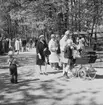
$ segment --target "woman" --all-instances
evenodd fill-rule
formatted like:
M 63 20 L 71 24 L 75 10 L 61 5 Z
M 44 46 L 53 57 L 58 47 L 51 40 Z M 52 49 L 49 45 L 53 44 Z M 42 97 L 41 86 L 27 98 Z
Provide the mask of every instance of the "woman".
M 58 47 L 57 43 L 56 42 L 55 35 L 53 33 L 51 36 L 51 40 L 49 42 L 49 49 L 51 53 L 49 57 L 49 61 L 51 65 L 51 68 L 52 66 L 54 70 L 58 69 L 57 66 L 57 65 L 59 62 L 59 57 L 57 53 Z
M 39 39 L 36 46 L 36 54 L 37 52 L 36 64 L 39 65 L 40 69 L 40 74 L 48 74 L 46 72 L 46 68 L 44 72 L 42 70 L 42 66 L 45 65 L 46 61 L 45 62 L 46 58 L 45 60 L 46 56 L 45 53 L 44 53 L 48 47 L 48 46 L 45 40 L 44 39 L 44 35 L 41 35 L 40 34 Z
M 18 55 L 19 54 L 20 48 L 20 43 L 18 37 L 15 42 L 15 52 L 16 50 Z
M 64 71 L 67 64 L 68 63 L 68 59 L 66 58 L 64 58 L 64 50 L 66 46 L 68 38 L 69 31 L 66 31 L 65 34 L 60 41 L 60 45 L 61 55 L 60 54 L 61 58 L 60 58 L 63 68 L 63 76 L 65 72 L 66 71 Z

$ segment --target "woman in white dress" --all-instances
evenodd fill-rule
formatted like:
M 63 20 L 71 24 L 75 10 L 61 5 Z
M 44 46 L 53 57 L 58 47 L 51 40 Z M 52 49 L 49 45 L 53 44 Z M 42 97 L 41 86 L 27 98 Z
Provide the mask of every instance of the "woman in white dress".
M 58 47 L 56 42 L 55 35 L 53 33 L 51 36 L 51 40 L 49 42 L 49 49 L 51 53 L 49 57 L 49 61 L 51 65 L 52 68 L 53 66 L 53 69 L 58 69 L 56 67 L 58 66 L 56 64 L 60 63 L 59 62 L 59 57 L 57 53 Z
M 60 45 L 61 55 L 60 60 L 61 58 L 61 62 L 63 66 L 63 74 L 64 76 L 64 71 L 66 66 L 68 62 L 68 59 L 66 58 L 64 58 L 64 50 L 67 44 L 68 37 L 69 31 L 66 31 L 65 34 L 60 41 Z
M 16 50 L 18 55 L 19 54 L 20 48 L 20 44 L 19 39 L 16 39 L 15 44 L 15 52 Z

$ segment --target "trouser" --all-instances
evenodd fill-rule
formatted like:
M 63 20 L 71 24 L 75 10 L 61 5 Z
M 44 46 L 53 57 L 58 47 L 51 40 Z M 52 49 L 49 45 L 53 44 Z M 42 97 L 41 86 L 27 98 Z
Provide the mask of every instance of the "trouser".
M 18 78 L 17 67 L 14 68 L 16 69 L 10 69 L 10 70 L 11 80 L 10 78 L 11 83 L 17 83 L 18 82 Z
M 17 83 L 18 82 L 17 79 L 18 81 L 17 75 L 11 75 L 11 83 Z

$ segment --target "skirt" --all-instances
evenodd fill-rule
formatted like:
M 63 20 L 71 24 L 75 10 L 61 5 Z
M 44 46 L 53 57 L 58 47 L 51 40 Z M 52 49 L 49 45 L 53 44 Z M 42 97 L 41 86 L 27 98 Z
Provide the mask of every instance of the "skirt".
M 41 57 L 41 60 L 37 54 L 36 56 L 36 64 L 39 65 L 45 65 L 45 57 Z
M 51 52 L 50 56 L 49 57 L 49 62 L 52 63 L 59 63 L 59 55 L 55 52 Z
M 60 62 L 63 63 L 68 63 L 68 58 L 64 58 L 64 52 L 61 52 L 60 57 Z

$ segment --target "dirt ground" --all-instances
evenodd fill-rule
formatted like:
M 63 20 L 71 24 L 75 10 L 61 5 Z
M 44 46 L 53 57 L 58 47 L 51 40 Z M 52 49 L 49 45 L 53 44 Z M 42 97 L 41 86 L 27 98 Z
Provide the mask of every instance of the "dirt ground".
M 93 80 L 85 80 L 78 78 L 66 79 L 62 77 L 62 71 L 60 70 L 52 70 L 50 66 L 47 67 L 48 75 L 39 75 L 39 71 L 38 66 L 35 65 L 36 58 L 35 53 L 35 49 L 33 49 L 29 52 L 27 52 L 23 53 L 23 52 L 16 56 L 20 64 L 20 67 L 18 67 L 18 79 L 19 83 L 17 84 L 11 84 L 10 81 L 10 77 L 8 67 L 6 63 L 7 59 L 7 56 L 0 56 L 0 105 L 103 105 L 103 98 L 102 100 L 103 94 L 103 62 L 100 62 L 100 60 L 97 60 L 95 64 L 93 64 L 93 65 L 97 71 L 97 75 L 95 79 Z

